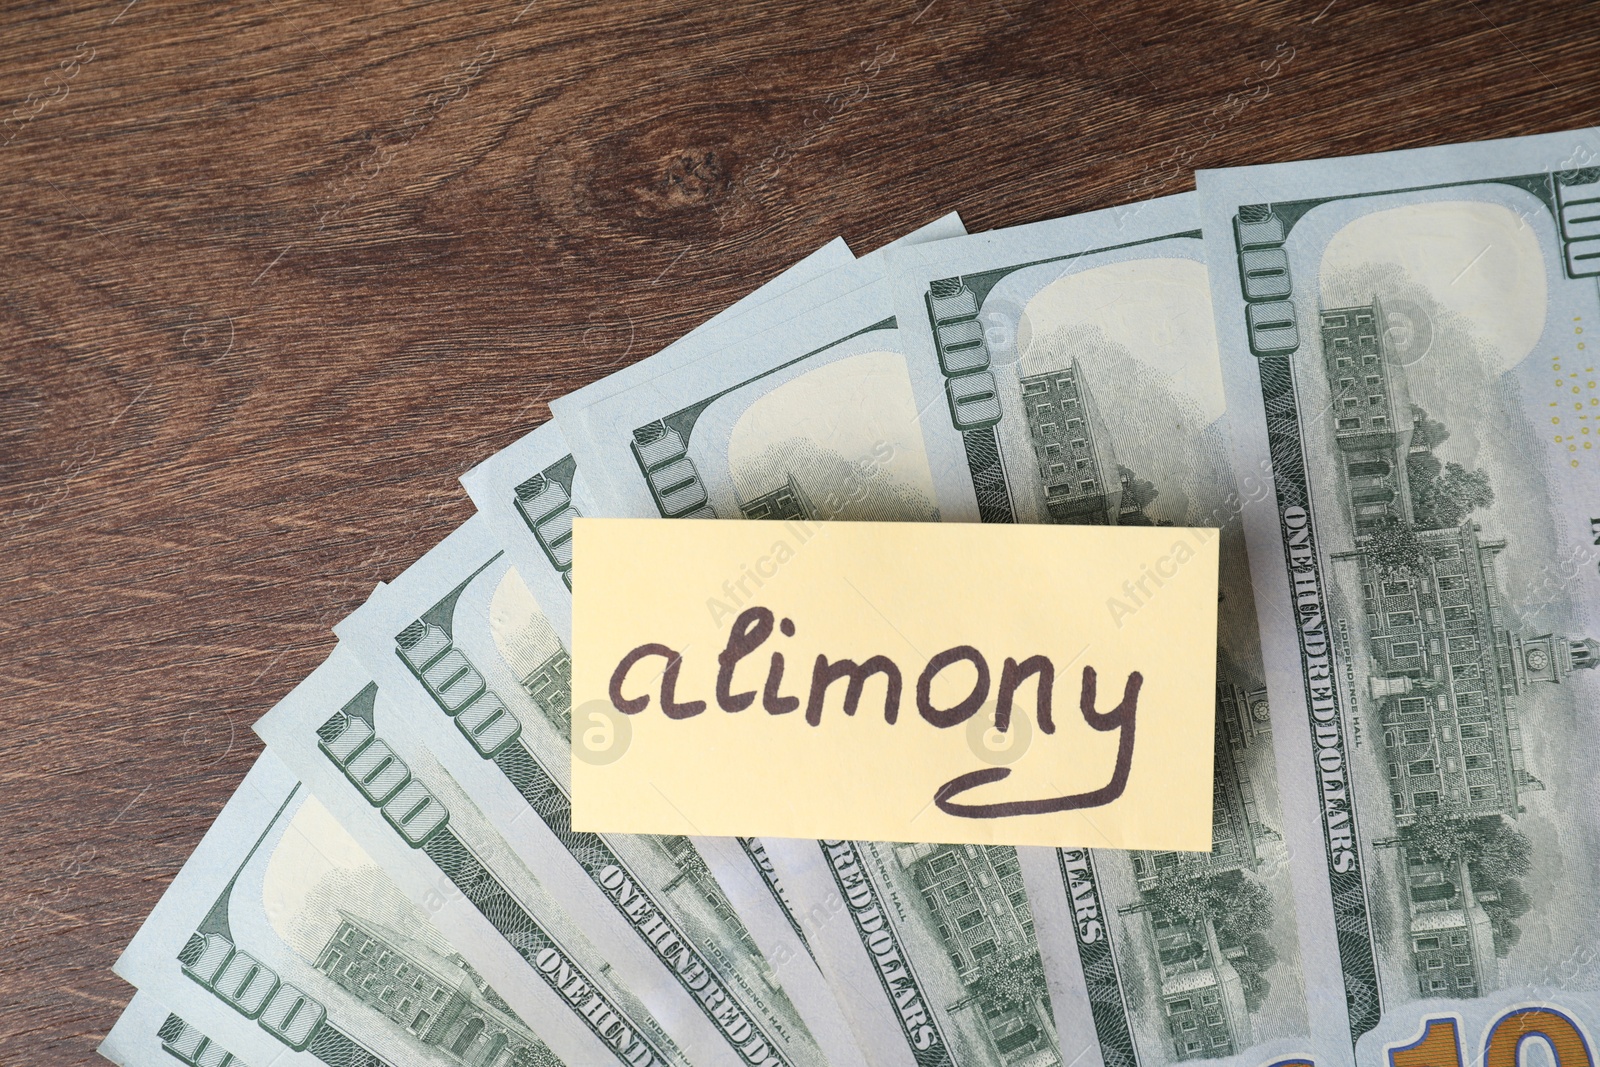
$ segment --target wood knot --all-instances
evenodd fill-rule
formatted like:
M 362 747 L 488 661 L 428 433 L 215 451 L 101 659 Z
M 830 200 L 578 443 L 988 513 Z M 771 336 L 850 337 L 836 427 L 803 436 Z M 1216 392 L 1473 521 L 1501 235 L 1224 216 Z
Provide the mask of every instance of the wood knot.
M 659 186 L 661 194 L 671 207 L 688 206 L 716 201 L 730 189 L 732 180 L 718 153 L 714 150 L 683 152 L 669 162 Z

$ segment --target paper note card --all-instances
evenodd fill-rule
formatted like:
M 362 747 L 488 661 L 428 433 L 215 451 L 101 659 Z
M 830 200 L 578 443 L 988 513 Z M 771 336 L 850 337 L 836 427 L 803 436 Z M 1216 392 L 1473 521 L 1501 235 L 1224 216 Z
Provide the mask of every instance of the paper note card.
M 1218 555 L 1216 530 L 1179 528 L 579 518 L 575 524 L 572 741 L 575 828 L 606 832 L 1048 845 L 1203 851 L 1211 848 Z

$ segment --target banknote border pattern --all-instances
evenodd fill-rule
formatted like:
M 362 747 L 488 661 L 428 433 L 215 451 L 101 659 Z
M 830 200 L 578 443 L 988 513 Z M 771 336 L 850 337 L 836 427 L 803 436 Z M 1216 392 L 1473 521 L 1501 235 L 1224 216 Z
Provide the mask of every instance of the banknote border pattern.
M 582 515 L 571 501 L 576 472 L 576 462 L 570 452 L 514 487 L 511 494 L 513 507 L 533 535 L 542 553 L 570 592 L 572 585 L 572 537 L 573 519 Z M 536 506 L 552 487 L 559 487 L 565 496 Z
M 770 857 L 765 862 L 757 854 L 758 839 L 749 837 L 734 837 L 735 841 L 760 877 L 763 886 L 776 903 L 779 911 L 796 936 L 802 947 L 816 964 L 816 957 L 802 927 L 792 912 L 790 905 L 784 899 L 775 873 L 771 869 Z
M 1087 999 L 1105 1067 L 1130 1067 L 1139 1063 L 1123 996 L 1122 977 L 1108 931 L 1096 940 L 1086 940 L 1074 915 L 1072 927 Z M 1093 849 L 1052 849 L 1069 907 L 1076 909 L 1082 902 L 1068 865 L 1068 851 L 1081 855 L 1088 899 L 1087 905 L 1098 917 L 1106 914 L 1094 862 Z M 1119 1008 L 1094 994 L 1104 986 L 1107 976 L 1118 991 Z
M 949 1043 L 936 1015 L 930 1008 L 926 1013 L 926 1024 L 937 1037 L 937 1042 L 926 1048 L 917 1048 L 910 1024 L 904 1013 L 887 968 L 893 964 L 880 960 L 893 952 L 909 988 L 915 991 L 916 999 L 906 1004 L 919 1002 L 926 1008 L 931 1004 L 908 954 L 900 945 L 892 924 L 886 917 L 889 912 L 866 864 L 861 841 L 815 841 L 833 884 L 851 911 L 851 922 L 888 1002 L 893 1008 L 917 1067 L 957 1067 Z M 852 881 L 837 862 L 842 857 L 847 858 L 846 866 L 858 872 L 860 881 Z M 877 915 L 879 926 L 869 931 L 862 920 L 868 914 Z M 874 948 L 880 936 L 889 943 L 885 952 Z M 865 898 L 865 904 L 854 903 L 857 897 Z

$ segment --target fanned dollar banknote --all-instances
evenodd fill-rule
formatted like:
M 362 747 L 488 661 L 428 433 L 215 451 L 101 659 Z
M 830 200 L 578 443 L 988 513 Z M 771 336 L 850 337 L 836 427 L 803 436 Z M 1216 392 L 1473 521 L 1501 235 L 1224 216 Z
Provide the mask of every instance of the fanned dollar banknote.
M 552 401 L 552 405 L 580 406 L 606 395 L 625 390 L 658 377 L 673 366 L 696 359 L 739 335 L 736 321 L 772 303 L 775 298 L 800 290 L 803 294 L 838 284 L 831 279 L 853 264 L 856 259 L 842 238 L 836 238 L 661 350 Z M 463 477 L 463 484 L 481 512 L 486 513 L 498 534 L 505 517 L 503 510 L 507 488 L 514 492 L 537 473 L 531 471 L 507 485 L 505 480 L 523 469 L 524 461 L 515 443 Z M 564 637 L 570 640 L 570 612 L 552 608 L 551 617 Z M 527 507 L 516 505 L 517 517 L 527 521 Z M 940 234 L 946 226 L 942 219 L 931 225 Z M 764 315 L 784 314 L 770 309 Z
M 1094 1040 L 1084 1062 L 1150 1065 L 1200 1058 L 1243 1066 L 1311 1053 L 1298 929 L 1276 786 L 1277 770 L 1244 544 L 1196 197 L 1191 194 L 900 251 L 892 259 L 897 314 L 923 418 L 948 431 L 928 437 L 939 501 L 946 514 L 985 521 L 1219 528 L 1221 543 L 1216 743 L 1213 758 L 1215 803 L 1211 853 L 1020 849 L 1037 935 L 1054 988 Z M 1149 569 L 1101 609 L 1112 625 L 1156 596 L 1184 555 L 1175 548 L 1166 575 Z M 989 923 L 959 917 L 943 924 L 953 958 L 967 959 L 992 936 Z M 1027 732 L 990 733 L 975 747 L 980 757 L 1003 766 L 1027 750 Z
M 781 276 L 733 308 L 743 313 L 721 315 L 647 360 L 553 401 L 550 406 L 579 457 L 594 464 L 590 478 L 598 500 L 609 506 L 619 495 L 626 496 L 632 485 L 631 468 L 595 461 L 611 437 L 612 425 L 607 421 L 615 412 L 627 410 L 628 397 L 646 396 L 651 388 L 673 381 L 677 370 L 749 344 L 754 338 L 776 334 L 783 324 L 828 321 L 833 315 L 818 311 L 882 279 L 885 258 L 897 247 L 940 240 L 966 233 L 958 215 L 951 213 L 862 258 L 857 263 L 821 274 L 802 284 L 790 285 L 790 275 Z
M 475 968 L 369 855 L 274 755 L 262 755 L 116 965 L 116 972 L 163 1005 L 175 1006 L 187 1028 L 178 1047 L 199 1049 L 202 1034 L 214 1063 L 222 1050 L 246 1064 L 351 1065 L 459 1064 L 463 1055 L 528 1064 L 682 1064 L 686 1062 L 640 1009 L 626 1010 L 617 996 L 605 998 L 620 1020 L 612 1035 L 620 1049 L 596 1035 L 574 1008 L 562 1005 L 547 984 L 491 975 Z M 549 945 L 570 971 L 581 967 L 573 950 Z M 448 842 L 448 827 L 441 823 L 429 841 Z M 570 930 L 570 946 L 582 939 Z
M 557 417 L 581 468 L 613 472 L 608 482 L 590 481 L 598 504 L 607 515 L 682 518 L 937 520 L 938 513 L 917 411 L 882 271 L 862 271 L 862 283 L 852 291 L 631 390 L 606 396 L 583 408 L 557 407 Z
M 1588 132 L 1200 174 L 1205 239 L 1240 476 L 1271 470 L 1270 490 L 1247 502 L 1245 516 L 1283 794 L 1308 956 L 1324 963 L 1305 972 L 1324 1058 L 1400 1064 L 1513 1063 L 1519 1047 L 1564 1066 L 1593 1061 L 1583 1033 L 1600 1015 L 1600 803 L 1594 772 L 1597 643 L 1593 638 L 1600 533 L 1600 374 L 1588 331 L 1600 318 L 1600 134 Z

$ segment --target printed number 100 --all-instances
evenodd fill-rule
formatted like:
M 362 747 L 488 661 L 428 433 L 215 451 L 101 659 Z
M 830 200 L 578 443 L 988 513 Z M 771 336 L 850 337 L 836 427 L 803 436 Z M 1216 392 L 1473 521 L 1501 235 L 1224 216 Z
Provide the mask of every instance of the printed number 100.
M 1521 1044 L 1530 1037 L 1542 1040 L 1552 1053 L 1556 1067 L 1594 1067 L 1594 1059 L 1581 1031 L 1567 1015 L 1550 1008 L 1523 1008 L 1507 1012 L 1493 1027 L 1485 1043 L 1482 1067 L 1518 1067 Z M 1455 1018 L 1435 1018 L 1427 1021 L 1421 1036 L 1410 1045 L 1391 1048 L 1388 1053 L 1389 1067 L 1465 1067 Z

